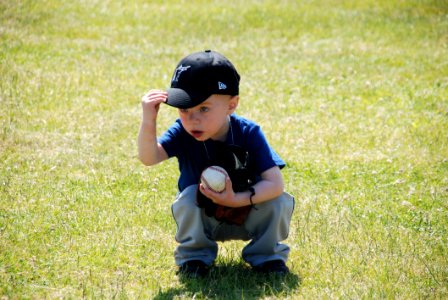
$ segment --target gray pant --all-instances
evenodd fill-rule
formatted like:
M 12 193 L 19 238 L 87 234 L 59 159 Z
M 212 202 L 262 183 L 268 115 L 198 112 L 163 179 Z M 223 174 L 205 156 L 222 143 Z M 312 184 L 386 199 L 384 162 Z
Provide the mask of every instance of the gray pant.
M 282 260 L 286 262 L 290 250 L 288 246 L 279 242 L 287 238 L 289 231 L 289 227 L 294 206 L 294 197 L 284 192 L 280 197 L 254 206 L 258 209 L 252 209 L 245 223 L 241 226 L 231 225 L 217 221 L 215 218 L 206 216 L 203 209 L 199 208 L 196 203 L 197 184 L 186 188 L 183 192 L 178 194 L 172 206 L 172 212 L 177 225 L 176 240 L 179 244 L 174 253 L 176 265 L 180 265 L 190 260 L 200 260 L 210 266 L 215 260 L 218 252 L 218 246 L 216 241 L 237 240 L 252 240 L 244 248 L 242 252 L 243 259 L 252 266 L 256 266 L 264 262 L 272 260 Z

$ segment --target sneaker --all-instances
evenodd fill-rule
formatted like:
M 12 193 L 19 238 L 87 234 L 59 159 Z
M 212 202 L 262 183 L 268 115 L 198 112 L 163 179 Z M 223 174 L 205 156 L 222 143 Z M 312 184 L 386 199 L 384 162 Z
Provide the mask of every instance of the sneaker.
M 208 267 L 203 261 L 197 260 L 191 260 L 184 263 L 179 267 L 178 274 L 194 278 L 200 277 L 204 277 L 208 272 Z
M 283 260 L 271 260 L 273 261 L 268 261 L 261 264 L 253 267 L 253 270 L 259 273 L 269 274 L 284 275 L 288 274 L 289 272 L 289 268 L 288 268 Z

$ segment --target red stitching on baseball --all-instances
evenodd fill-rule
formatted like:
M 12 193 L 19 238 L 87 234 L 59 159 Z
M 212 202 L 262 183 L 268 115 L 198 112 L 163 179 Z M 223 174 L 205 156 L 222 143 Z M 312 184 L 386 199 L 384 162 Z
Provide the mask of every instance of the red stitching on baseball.
M 214 190 L 216 189 L 211 188 L 209 184 L 206 179 L 202 176 L 201 177 L 201 182 L 202 180 L 204 184 L 205 182 L 206 187 L 216 193 L 220 193 L 221 192 Z
M 223 168 L 216 166 L 210 166 L 209 168 L 219 172 L 222 173 L 226 178 L 227 176 L 228 175 L 226 171 L 223 171 Z

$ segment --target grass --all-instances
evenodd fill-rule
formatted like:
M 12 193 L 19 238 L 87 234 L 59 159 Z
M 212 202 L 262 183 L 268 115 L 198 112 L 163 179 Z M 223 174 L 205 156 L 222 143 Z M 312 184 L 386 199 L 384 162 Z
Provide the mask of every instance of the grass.
M 60 298 L 252 299 L 290 298 L 294 299 L 343 298 L 448 298 L 448 155 L 448 63 L 448 6 L 441 0 L 386 1 L 170 1 L 41 1 L 0 1 L 0 123 L 0 295 L 1 299 Z M 176 63 L 188 53 L 209 48 L 222 52 L 234 62 L 242 76 L 240 114 L 259 122 L 273 146 L 289 164 L 283 173 L 288 191 L 297 197 L 289 238 L 291 275 L 283 279 L 255 276 L 239 258 L 243 242 L 222 243 L 216 266 L 207 280 L 187 280 L 176 277 L 173 259 L 175 225 L 170 212 L 178 174 L 176 162 L 171 160 L 153 168 L 144 168 L 136 158 L 136 140 L 140 119 L 140 97 L 150 88 L 166 88 Z M 160 112 L 159 131 L 166 129 L 176 117 L 176 111 L 164 106 Z

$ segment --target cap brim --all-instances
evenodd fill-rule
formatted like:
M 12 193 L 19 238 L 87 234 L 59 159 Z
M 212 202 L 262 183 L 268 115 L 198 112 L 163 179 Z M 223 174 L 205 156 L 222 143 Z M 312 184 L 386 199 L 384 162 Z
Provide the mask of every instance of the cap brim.
M 166 104 L 178 108 L 188 108 L 193 107 L 191 104 L 192 101 L 190 96 L 184 90 L 176 88 L 170 88 L 167 90 L 168 94 Z
M 167 90 L 168 94 L 166 104 L 177 108 L 186 109 L 191 108 L 201 103 L 206 100 L 209 96 L 203 95 L 189 95 L 185 90 L 177 88 L 170 88 Z

